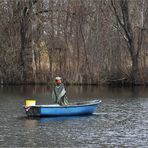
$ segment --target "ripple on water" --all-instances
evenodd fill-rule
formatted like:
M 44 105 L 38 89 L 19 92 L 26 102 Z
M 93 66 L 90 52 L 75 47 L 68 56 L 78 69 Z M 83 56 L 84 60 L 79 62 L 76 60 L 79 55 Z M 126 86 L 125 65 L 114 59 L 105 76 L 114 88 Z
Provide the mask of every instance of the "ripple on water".
M 21 105 L 25 100 L 19 100 L 20 96 L 18 97 L 14 94 L 9 95 L 3 95 L 0 100 L 0 110 L 1 114 L 0 123 L 0 147 L 7 147 L 11 146 L 16 147 L 87 147 L 89 148 L 96 147 L 147 147 L 148 145 L 148 98 L 134 98 L 124 97 L 120 98 L 121 93 L 118 97 L 106 98 L 102 99 L 103 101 L 101 107 L 97 109 L 96 113 L 91 116 L 72 117 L 44 118 L 26 118 Z M 43 102 L 47 102 L 48 98 L 44 98 Z M 96 93 L 99 97 L 99 93 L 96 89 Z M 92 92 L 89 93 L 92 95 Z M 109 94 L 113 92 L 109 92 Z

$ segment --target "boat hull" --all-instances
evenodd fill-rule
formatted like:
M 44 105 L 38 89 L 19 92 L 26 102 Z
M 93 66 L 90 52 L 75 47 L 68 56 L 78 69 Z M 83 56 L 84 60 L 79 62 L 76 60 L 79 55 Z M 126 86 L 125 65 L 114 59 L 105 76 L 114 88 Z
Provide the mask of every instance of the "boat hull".
M 84 103 L 83 101 L 83 103 L 73 104 L 65 106 L 61 106 L 56 104 L 54 105 L 37 105 L 33 106 L 25 107 L 26 113 L 28 116 L 68 116 L 79 115 L 83 115 L 92 114 L 97 108 L 97 107 L 101 102 L 101 100 L 95 100 L 93 101 L 88 101 Z

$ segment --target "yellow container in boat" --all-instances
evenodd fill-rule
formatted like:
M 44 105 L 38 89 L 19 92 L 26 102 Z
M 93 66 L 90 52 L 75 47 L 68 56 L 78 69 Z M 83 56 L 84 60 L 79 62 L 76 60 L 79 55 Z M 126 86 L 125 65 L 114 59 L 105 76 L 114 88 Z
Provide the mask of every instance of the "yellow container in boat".
M 26 106 L 35 106 L 36 104 L 36 100 L 26 100 Z

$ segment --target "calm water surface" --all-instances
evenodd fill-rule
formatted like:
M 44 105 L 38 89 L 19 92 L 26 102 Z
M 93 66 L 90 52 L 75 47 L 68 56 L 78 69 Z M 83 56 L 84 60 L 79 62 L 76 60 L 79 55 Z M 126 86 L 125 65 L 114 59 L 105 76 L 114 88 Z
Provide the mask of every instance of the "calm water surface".
M 133 148 L 137 147 L 141 148 L 148 147 L 148 88 L 139 87 L 133 88 L 111 88 L 107 87 L 85 86 L 67 86 L 67 93 L 70 102 L 90 100 L 93 98 L 101 98 L 103 102 L 102 103 L 101 107 L 99 107 L 94 115 L 90 116 L 73 117 L 41 118 L 30 118 L 26 117 L 25 113 L 22 107 L 24 103 L 26 98 L 32 98 L 37 100 L 37 104 L 48 104 L 53 102 L 50 98 L 51 93 L 51 88 L 44 86 L 35 86 L 37 87 L 30 86 L 26 87 L 20 86 L 12 87 L 0 87 L 0 147 L 91 147 L 133 147 Z

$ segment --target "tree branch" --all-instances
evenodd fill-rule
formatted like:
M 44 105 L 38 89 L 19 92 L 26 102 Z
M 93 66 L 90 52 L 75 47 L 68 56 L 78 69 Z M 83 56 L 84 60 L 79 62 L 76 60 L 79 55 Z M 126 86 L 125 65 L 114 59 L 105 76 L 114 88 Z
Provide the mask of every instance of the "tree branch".
M 120 18 L 118 14 L 115 6 L 113 0 L 111 0 L 111 4 L 114 10 L 115 15 L 117 19 L 117 20 L 122 27 L 124 28 L 124 24 L 122 23 Z

